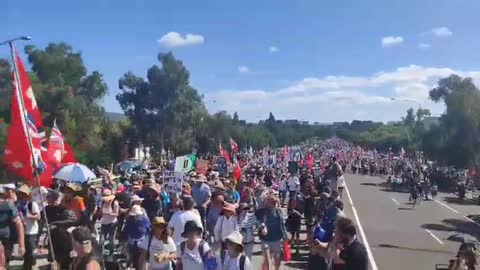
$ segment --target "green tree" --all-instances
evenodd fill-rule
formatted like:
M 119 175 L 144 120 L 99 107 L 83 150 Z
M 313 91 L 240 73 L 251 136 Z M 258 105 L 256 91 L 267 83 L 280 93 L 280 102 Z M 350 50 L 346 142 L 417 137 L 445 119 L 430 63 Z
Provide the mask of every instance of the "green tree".
M 444 153 L 442 160 L 446 163 L 459 167 L 476 166 L 480 165 L 480 140 L 478 139 L 480 135 L 480 92 L 473 82 L 472 78 L 462 78 L 456 75 L 452 75 L 447 78 L 442 79 L 438 82 L 438 86 L 430 91 L 430 98 L 436 102 L 443 102 L 446 107 L 446 113 L 440 118 L 440 126 L 434 130 L 438 136 L 433 138 L 432 133 L 428 133 L 430 139 L 434 140 L 427 149 L 434 154 L 439 154 Z M 441 147 L 438 149 L 431 149 L 434 147 Z
M 139 138 L 144 144 L 151 146 L 154 151 L 159 152 L 163 148 L 169 148 L 178 153 L 186 153 L 194 147 L 195 133 L 193 129 L 196 118 L 204 114 L 206 110 L 199 94 L 189 83 L 190 74 L 182 62 L 176 59 L 172 53 L 161 53 L 157 56 L 161 66 L 154 65 L 147 72 L 147 80 L 127 72 L 119 81 L 121 93 L 117 95 L 117 99 L 125 113 L 131 120 L 134 125 L 138 130 Z

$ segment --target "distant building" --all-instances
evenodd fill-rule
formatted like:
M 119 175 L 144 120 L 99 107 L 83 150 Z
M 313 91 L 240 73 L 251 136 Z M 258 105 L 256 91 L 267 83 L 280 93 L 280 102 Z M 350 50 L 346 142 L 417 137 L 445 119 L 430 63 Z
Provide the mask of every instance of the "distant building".
M 309 121 L 300 121 L 300 124 L 303 125 L 309 125 Z
M 336 127 L 345 127 L 349 126 L 349 122 L 333 122 L 333 126 Z
M 290 120 L 285 120 L 283 123 L 286 125 L 299 125 L 299 121 L 295 119 L 288 119 Z

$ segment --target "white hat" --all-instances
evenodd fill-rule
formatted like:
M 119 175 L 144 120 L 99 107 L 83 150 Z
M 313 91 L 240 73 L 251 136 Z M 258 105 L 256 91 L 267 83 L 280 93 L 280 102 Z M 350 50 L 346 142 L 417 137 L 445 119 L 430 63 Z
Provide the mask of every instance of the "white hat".
M 10 183 L 6 184 L 0 185 L 5 189 L 15 190 L 16 188 L 15 184 L 13 183 Z
M 142 209 L 140 205 L 134 205 L 129 212 L 129 215 L 134 216 L 144 215 L 143 214 L 143 213 Z
M 243 237 L 239 231 L 233 231 L 231 234 L 230 233 L 226 239 L 227 240 L 231 242 L 239 245 L 243 247 Z
M 131 199 L 131 203 L 135 202 L 140 201 L 140 202 L 144 200 L 144 199 L 135 194 L 136 195 L 133 195 Z

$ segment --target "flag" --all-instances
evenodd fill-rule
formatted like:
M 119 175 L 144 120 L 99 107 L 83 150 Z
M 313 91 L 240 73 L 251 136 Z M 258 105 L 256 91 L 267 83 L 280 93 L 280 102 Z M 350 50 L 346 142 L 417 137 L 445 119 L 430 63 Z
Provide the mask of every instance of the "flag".
M 4 152 L 4 162 L 8 171 L 13 175 L 25 180 L 29 185 L 36 185 L 35 178 L 35 171 L 46 171 L 46 165 L 43 160 L 46 155 L 46 148 L 41 146 L 45 141 L 45 135 L 40 112 L 37 105 L 30 80 L 23 64 L 15 48 L 12 43 L 11 47 L 13 59 L 14 74 L 12 100 L 11 107 L 11 124 L 8 130 L 6 146 Z M 50 184 L 42 181 L 41 185 L 48 186 Z M 47 180 L 51 182 L 51 178 Z
M 225 158 L 225 159 L 228 165 L 229 164 L 231 163 L 230 157 L 227 150 L 226 150 L 221 144 L 220 142 L 219 147 L 220 155 Z
M 71 163 L 77 163 L 77 162 L 75 158 L 74 153 L 71 148 L 69 144 L 65 142 L 64 143 L 64 151 L 62 160 L 62 164 Z
M 238 145 L 231 137 L 230 139 L 230 147 L 232 152 L 238 152 Z
M 310 170 L 312 170 L 314 163 L 314 159 L 312 154 L 310 152 L 307 156 L 307 165 Z
M 234 168 L 233 171 L 233 176 L 235 180 L 235 185 L 237 184 L 241 177 L 241 168 L 239 164 L 237 163 Z
M 47 152 L 48 154 L 48 159 L 49 165 L 53 166 L 52 167 L 55 172 L 61 165 L 64 153 L 64 140 L 63 136 L 56 123 L 55 119 L 53 125 L 51 132 L 48 144 Z

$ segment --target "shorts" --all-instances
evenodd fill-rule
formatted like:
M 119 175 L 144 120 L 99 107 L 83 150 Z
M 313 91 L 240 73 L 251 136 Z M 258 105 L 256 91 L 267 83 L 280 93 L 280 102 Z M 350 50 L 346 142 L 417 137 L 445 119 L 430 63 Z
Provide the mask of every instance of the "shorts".
M 262 250 L 266 250 L 268 249 L 272 254 L 275 260 L 281 260 L 282 256 L 281 257 L 282 251 L 282 241 L 280 240 L 276 241 L 262 241 Z

